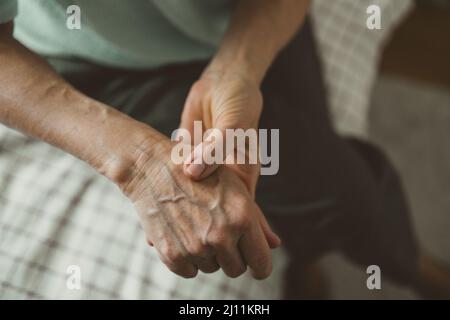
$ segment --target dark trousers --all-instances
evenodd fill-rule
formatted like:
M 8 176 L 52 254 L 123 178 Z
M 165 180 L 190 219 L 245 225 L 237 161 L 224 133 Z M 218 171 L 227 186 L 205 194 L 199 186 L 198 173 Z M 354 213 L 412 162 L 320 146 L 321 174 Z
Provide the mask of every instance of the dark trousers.
M 367 143 L 341 137 L 333 130 L 329 115 L 321 68 L 311 27 L 308 21 L 297 36 L 280 54 L 270 69 L 262 86 L 264 106 L 260 124 L 261 128 L 280 130 L 280 165 L 278 174 L 273 176 L 261 176 L 257 191 L 257 201 L 276 230 L 281 236 L 292 259 L 292 266 L 300 267 L 327 252 L 338 250 L 354 261 L 366 267 L 374 264 L 380 266 L 382 274 L 402 283 L 416 282 L 418 250 L 402 188 L 394 169 L 386 157 L 375 147 Z M 168 135 L 178 126 L 183 104 L 191 85 L 200 75 L 208 61 L 199 61 L 162 67 L 154 70 L 134 71 L 109 68 L 67 58 L 48 58 L 49 62 L 73 85 L 88 95 L 120 110 Z

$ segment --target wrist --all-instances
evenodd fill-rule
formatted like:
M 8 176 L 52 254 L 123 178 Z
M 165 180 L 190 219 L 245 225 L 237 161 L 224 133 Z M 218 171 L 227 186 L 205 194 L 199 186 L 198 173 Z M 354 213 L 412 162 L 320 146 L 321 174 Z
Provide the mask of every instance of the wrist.
M 117 139 L 115 143 L 116 146 L 108 151 L 103 156 L 99 164 L 94 166 L 97 170 L 100 173 L 116 184 L 123 192 L 126 188 L 126 187 L 137 175 L 142 163 L 150 162 L 155 156 L 156 142 L 150 142 L 150 136 L 146 136 L 143 132 L 130 132 L 129 136 L 121 141 Z
M 268 67 L 268 62 L 267 64 L 261 61 L 261 57 L 250 57 L 247 53 L 241 52 L 233 52 L 221 53 L 219 52 L 212 60 L 206 69 L 203 75 L 213 74 L 220 75 L 223 77 L 238 77 L 258 87 L 261 85 Z
M 106 177 L 114 183 L 125 193 L 129 185 L 140 173 L 142 167 L 146 164 L 156 160 L 162 155 L 162 150 L 168 142 L 167 138 L 155 130 L 143 123 L 135 120 L 120 112 L 107 106 L 100 105 L 92 108 L 99 108 L 96 114 L 100 115 L 102 119 L 96 119 L 97 126 L 94 132 L 95 138 L 91 140 L 91 145 L 85 149 L 90 149 L 90 155 L 87 160 L 98 172 Z

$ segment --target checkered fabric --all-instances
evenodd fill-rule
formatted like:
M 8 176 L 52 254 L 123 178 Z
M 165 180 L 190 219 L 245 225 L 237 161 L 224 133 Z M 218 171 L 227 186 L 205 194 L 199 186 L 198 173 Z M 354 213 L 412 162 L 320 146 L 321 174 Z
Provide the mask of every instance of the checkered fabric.
M 44 143 L 24 136 L 0 125 L 0 298 L 72 299 L 105 298 L 130 299 L 279 299 L 282 291 L 282 279 L 288 258 L 282 248 L 273 252 L 274 266 L 273 276 L 264 281 L 255 281 L 247 274 L 237 279 L 229 279 L 221 271 L 211 275 L 200 274 L 196 279 L 185 280 L 169 272 L 159 260 L 154 250 L 147 246 L 132 205 L 113 184 L 76 158 Z M 393 25 L 408 8 L 409 0 L 382 1 L 348 0 L 315 0 L 312 10 L 336 127 L 342 132 L 363 135 L 366 123 L 365 119 L 370 91 L 375 73 L 375 68 L 381 42 L 386 37 Z M 365 27 L 367 5 L 378 2 L 383 10 L 383 30 L 368 32 Z M 73 278 L 72 265 L 80 269 L 81 290 L 72 290 L 70 284 Z
M 377 68 L 382 46 L 399 20 L 407 13 L 412 6 L 412 1 L 408 0 L 337 0 L 333 1 L 321 0 L 313 0 L 312 15 L 314 22 L 315 33 L 319 46 L 322 59 L 331 113 L 336 130 L 342 134 L 362 137 L 366 137 L 368 124 L 367 119 L 371 91 L 376 75 Z M 378 5 L 381 10 L 381 30 L 368 30 L 366 22 L 368 17 L 367 8 L 371 5 Z

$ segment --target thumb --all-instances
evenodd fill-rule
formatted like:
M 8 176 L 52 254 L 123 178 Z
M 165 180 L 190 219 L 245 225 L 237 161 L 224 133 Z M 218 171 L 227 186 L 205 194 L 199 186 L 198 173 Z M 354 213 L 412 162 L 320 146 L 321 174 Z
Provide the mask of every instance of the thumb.
M 210 129 L 206 134 L 204 141 L 197 145 L 184 163 L 184 173 L 195 180 L 201 180 L 211 175 L 219 166 L 219 165 L 224 163 L 225 156 L 224 155 L 224 139 L 223 130 L 215 129 Z

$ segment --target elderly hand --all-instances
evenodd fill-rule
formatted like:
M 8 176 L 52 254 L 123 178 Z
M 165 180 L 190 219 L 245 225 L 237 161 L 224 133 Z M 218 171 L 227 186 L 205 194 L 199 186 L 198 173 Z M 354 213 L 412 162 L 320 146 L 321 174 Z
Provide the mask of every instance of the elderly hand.
M 184 175 L 182 166 L 176 166 L 171 161 L 170 156 L 173 143 L 167 140 L 158 146 L 158 151 L 150 157 L 143 149 L 137 159 L 134 170 L 136 174 L 127 183 L 122 185 L 122 190 L 133 202 L 139 214 L 140 220 L 149 243 L 155 247 L 161 259 L 172 272 L 184 277 L 194 277 L 199 270 L 208 273 L 221 269 L 230 277 L 236 277 L 245 272 L 247 266 L 251 269 L 253 276 L 258 279 L 266 278 L 271 272 L 271 261 L 270 248 L 264 235 L 271 232 L 261 212 L 243 183 L 229 168 L 221 167 L 214 174 L 198 183 Z

